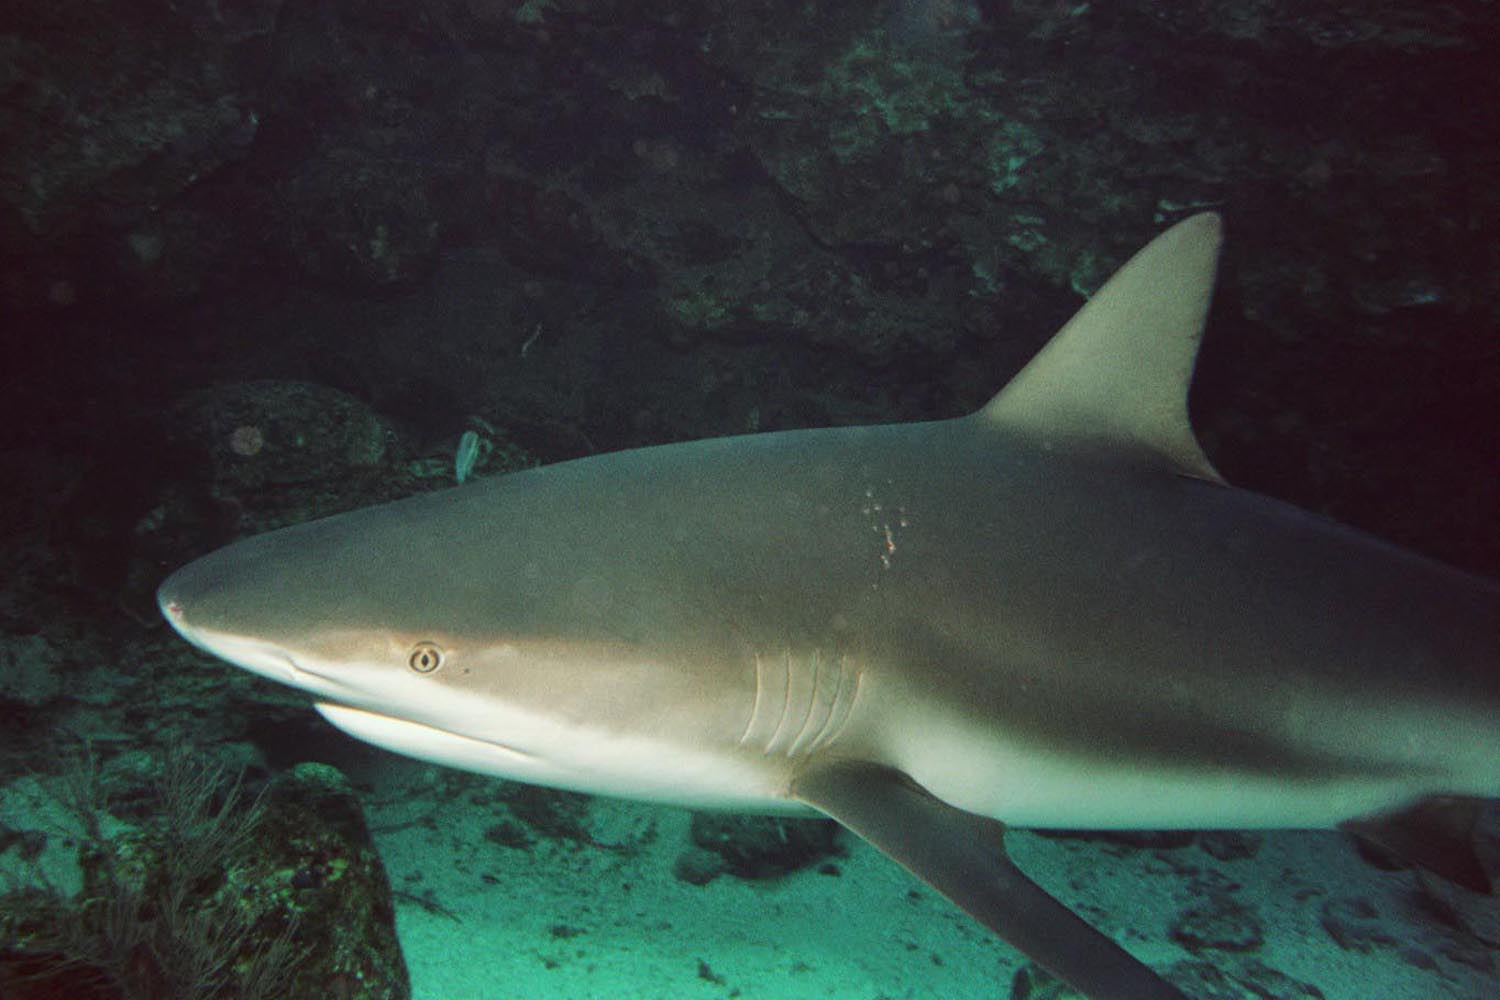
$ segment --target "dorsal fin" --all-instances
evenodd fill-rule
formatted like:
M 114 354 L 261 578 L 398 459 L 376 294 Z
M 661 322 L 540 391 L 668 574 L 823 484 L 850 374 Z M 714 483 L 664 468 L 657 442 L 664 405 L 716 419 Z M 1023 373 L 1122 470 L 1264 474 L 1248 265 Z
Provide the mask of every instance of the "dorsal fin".
M 1173 471 L 1222 483 L 1195 438 L 1188 419 L 1187 395 L 1212 293 L 1221 240 L 1221 220 L 1216 213 L 1203 213 L 1182 221 L 1154 239 L 1126 263 L 1108 281 L 980 413 L 982 419 L 1027 430 L 1048 441 L 1089 441 L 1157 456 Z

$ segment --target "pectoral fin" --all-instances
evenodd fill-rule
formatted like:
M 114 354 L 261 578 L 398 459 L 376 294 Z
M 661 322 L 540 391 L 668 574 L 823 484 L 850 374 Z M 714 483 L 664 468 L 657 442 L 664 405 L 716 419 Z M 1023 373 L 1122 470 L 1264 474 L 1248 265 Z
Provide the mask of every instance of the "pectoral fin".
M 1474 829 L 1480 809 L 1480 800 L 1456 797 L 1433 797 L 1406 808 L 1344 823 L 1340 828 L 1475 893 L 1489 894 L 1494 891 L 1489 876 L 1474 850 Z
M 881 850 L 1031 958 L 1093 1000 L 1187 1000 L 1186 996 L 1035 884 L 1010 861 L 1003 848 L 1004 825 L 957 809 L 937 799 L 902 773 L 886 767 L 859 762 L 824 763 L 801 775 L 792 785 L 795 798 L 828 814 Z

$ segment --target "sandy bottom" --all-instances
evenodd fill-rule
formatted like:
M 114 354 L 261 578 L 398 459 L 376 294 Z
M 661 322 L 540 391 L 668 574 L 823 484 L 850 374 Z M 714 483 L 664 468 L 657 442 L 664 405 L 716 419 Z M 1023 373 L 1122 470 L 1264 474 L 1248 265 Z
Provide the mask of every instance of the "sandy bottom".
M 629 848 L 613 851 L 544 839 L 528 850 L 502 846 L 485 833 L 507 815 L 485 779 L 461 777 L 404 761 L 364 776 L 369 818 L 398 896 L 398 926 L 417 1000 L 764 998 L 768 1000 L 1006 997 L 1022 958 L 951 905 L 850 834 L 836 875 L 809 869 L 774 881 L 748 882 L 724 875 L 702 888 L 674 878 L 673 861 L 690 845 L 688 812 L 598 799 L 588 815 L 593 839 Z M 1442 918 L 1411 872 L 1379 872 L 1360 859 L 1346 836 L 1320 833 L 1267 833 L 1254 857 L 1221 861 L 1196 846 L 1162 850 L 1046 838 L 1021 831 L 1010 835 L 1011 854 L 1034 878 L 1159 970 L 1193 960 L 1240 979 L 1243 997 L 1318 997 L 1334 1000 L 1492 1000 L 1500 994 L 1495 942 L 1500 939 L 1500 900 L 1438 887 L 1455 911 Z M 1260 927 L 1264 942 L 1244 952 L 1201 946 L 1195 955 L 1171 933 L 1186 911 L 1227 906 L 1234 914 L 1226 943 L 1247 919 Z

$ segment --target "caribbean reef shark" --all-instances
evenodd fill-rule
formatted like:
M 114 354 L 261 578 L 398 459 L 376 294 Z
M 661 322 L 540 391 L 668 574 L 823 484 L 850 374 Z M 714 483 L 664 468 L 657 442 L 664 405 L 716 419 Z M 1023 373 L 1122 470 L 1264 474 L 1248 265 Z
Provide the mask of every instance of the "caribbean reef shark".
M 1403 851 L 1474 887 L 1486 876 L 1462 842 L 1469 803 L 1500 794 L 1500 588 L 1294 507 L 1225 484 L 1188 425 L 1187 394 L 1217 269 L 1222 223 L 1206 213 L 1180 222 L 1132 258 L 985 408 L 965 418 L 909 424 L 780 432 L 641 448 L 517 473 L 251 537 L 189 564 L 160 587 L 164 617 L 191 643 L 239 666 L 309 693 L 330 723 L 363 740 L 439 764 L 592 793 L 746 811 L 823 813 L 838 820 L 1093 1000 L 1182 1000 L 1181 992 L 1029 880 L 1004 854 L 1005 828 L 1347 828 Z

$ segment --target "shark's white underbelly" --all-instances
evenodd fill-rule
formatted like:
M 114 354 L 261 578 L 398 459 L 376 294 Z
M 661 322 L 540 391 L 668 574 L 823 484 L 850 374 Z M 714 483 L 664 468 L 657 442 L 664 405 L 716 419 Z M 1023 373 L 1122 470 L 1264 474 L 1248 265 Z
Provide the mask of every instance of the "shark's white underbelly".
M 593 794 L 655 802 L 685 807 L 759 813 L 806 814 L 814 811 L 786 797 L 787 775 L 775 760 L 735 752 L 675 745 L 670 739 L 638 735 L 606 737 L 578 732 L 568 734 L 566 751 L 551 746 L 546 754 L 533 754 L 499 743 L 459 735 L 410 721 L 330 703 L 318 703 L 317 710 L 331 723 L 353 737 L 407 756 L 468 771 Z
M 1423 791 L 1414 784 L 1372 780 L 1253 777 L 1227 774 L 1193 774 L 1163 770 L 1085 767 L 1069 761 L 1031 761 L 1026 769 L 986 783 L 984 773 L 954 773 L 917 777 L 932 793 L 958 807 L 1020 827 L 1096 829 L 1179 829 L 1332 828 L 1345 821 L 1406 804 L 1420 797 Z
M 1332 828 L 1351 819 L 1406 805 L 1425 795 L 1444 791 L 1418 770 L 1394 769 L 1388 774 L 1314 773 L 1287 774 L 1207 766 L 1194 767 L 1179 760 L 1113 759 L 1067 756 L 1009 741 L 997 735 L 926 728 L 926 738 L 908 741 L 892 749 L 893 763 L 939 798 L 956 807 L 1019 827 L 1097 829 L 1171 829 Z

